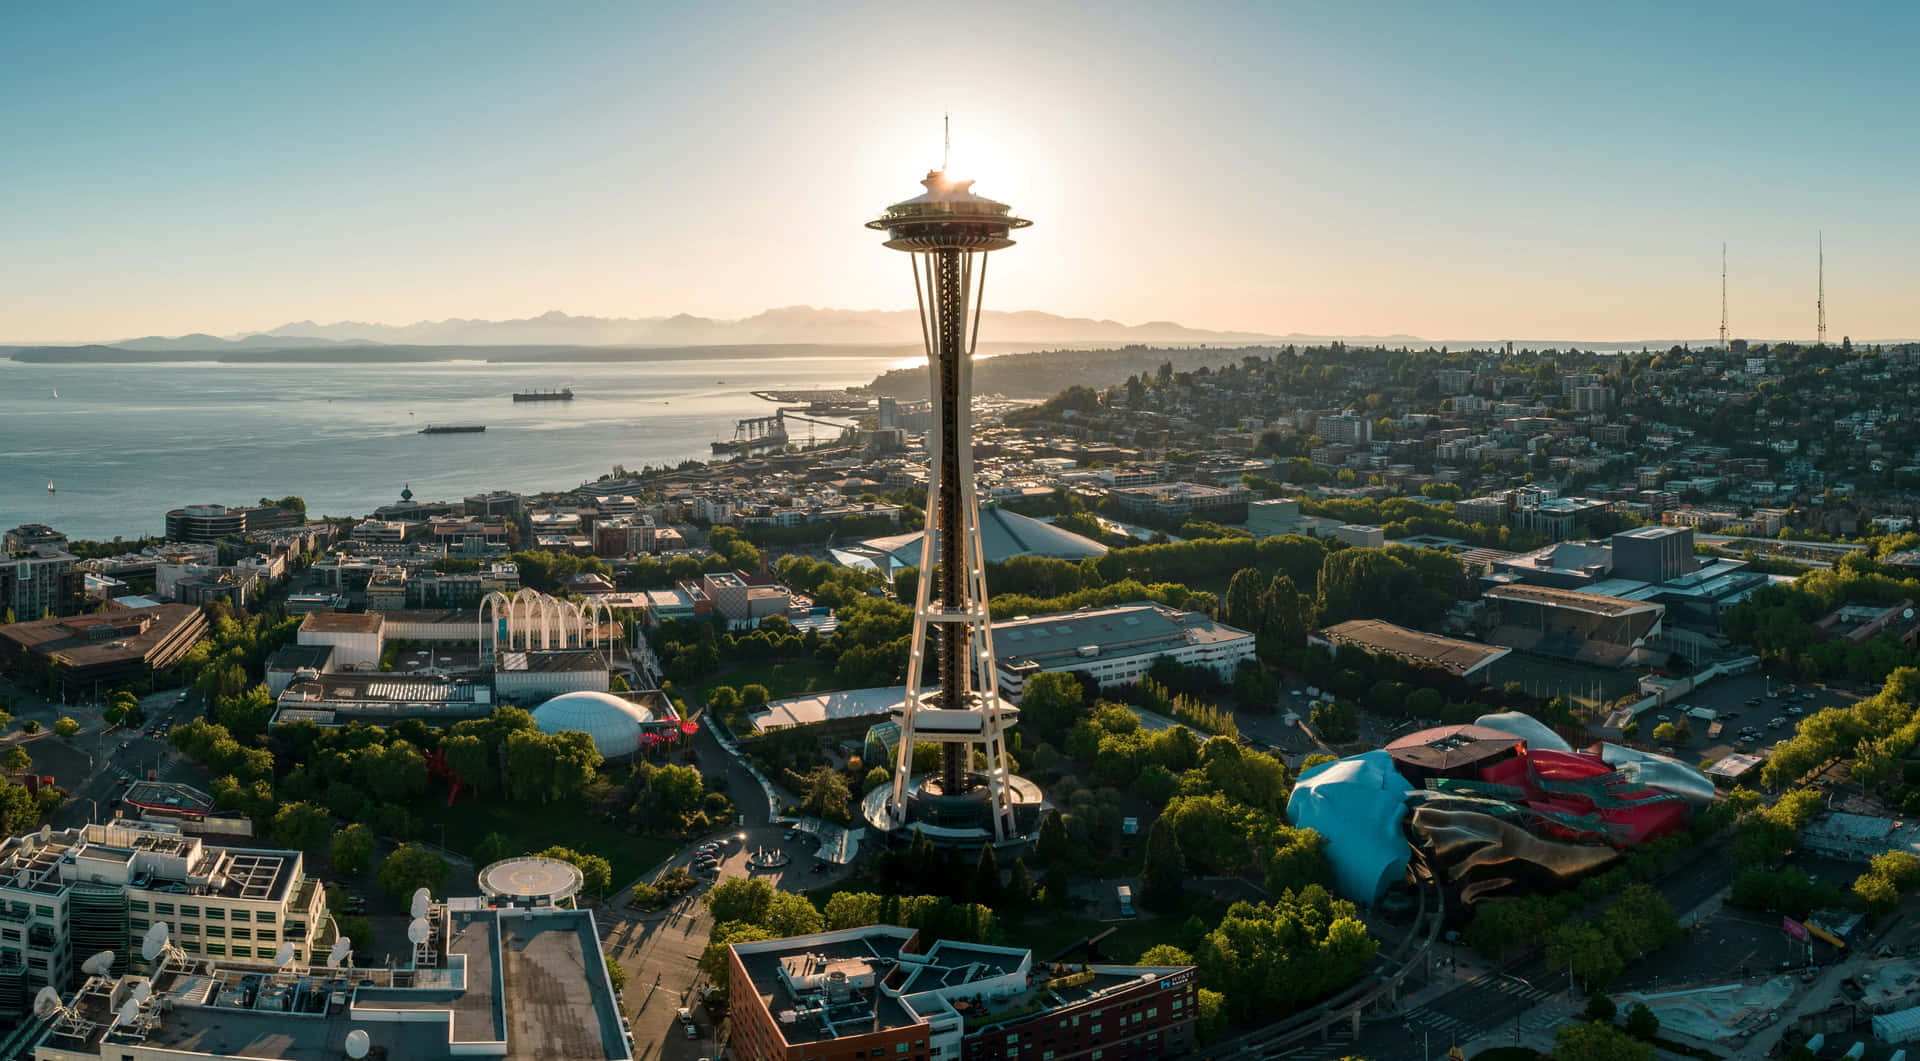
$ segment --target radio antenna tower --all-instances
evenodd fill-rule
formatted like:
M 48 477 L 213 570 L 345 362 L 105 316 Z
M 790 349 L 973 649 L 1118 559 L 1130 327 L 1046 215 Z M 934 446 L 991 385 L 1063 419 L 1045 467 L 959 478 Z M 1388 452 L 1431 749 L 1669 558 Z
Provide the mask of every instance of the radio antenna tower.
M 1720 327 L 1720 347 L 1723 352 L 1729 349 L 1729 335 L 1727 303 L 1726 245 L 1723 241 L 1722 250 L 1722 317 Z
M 1824 299 L 1824 245 L 1823 231 L 1819 234 L 1818 255 L 1817 328 L 1817 344 L 1824 347 L 1827 343 L 1827 326 Z

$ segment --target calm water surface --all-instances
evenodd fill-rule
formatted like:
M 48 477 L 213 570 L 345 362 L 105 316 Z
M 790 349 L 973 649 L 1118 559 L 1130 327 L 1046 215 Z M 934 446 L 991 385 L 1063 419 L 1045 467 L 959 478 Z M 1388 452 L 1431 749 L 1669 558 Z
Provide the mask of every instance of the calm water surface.
M 79 539 L 160 534 L 167 509 L 191 503 L 249 504 L 264 496 L 301 495 L 313 514 L 360 515 L 394 499 L 409 484 L 419 499 L 458 499 L 480 489 L 559 490 L 606 474 L 616 462 L 630 468 L 709 456 L 709 442 L 732 436 L 736 419 L 772 413 L 773 406 L 752 396 L 754 389 L 832 387 L 866 383 L 899 361 L 872 356 L 627 363 L 501 364 L 446 362 L 381 365 L 230 364 L 202 362 L 124 366 L 27 364 L 0 359 L 0 529 L 31 521 L 49 524 Z M 514 402 L 511 392 L 572 386 L 573 402 Z M 420 435 L 422 425 L 459 422 L 486 424 L 483 434 Z

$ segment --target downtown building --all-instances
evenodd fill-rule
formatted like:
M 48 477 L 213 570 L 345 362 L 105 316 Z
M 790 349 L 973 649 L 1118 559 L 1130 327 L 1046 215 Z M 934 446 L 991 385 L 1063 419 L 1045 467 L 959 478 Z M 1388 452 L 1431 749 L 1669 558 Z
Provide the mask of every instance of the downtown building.
M 44 524 L 25 524 L 7 531 L 0 538 L 0 617 L 9 612 L 15 621 L 25 622 L 46 617 L 74 614 L 84 600 L 84 573 L 77 568 L 77 558 L 67 551 L 68 538 Z
M 1183 1055 L 1194 1047 L 1198 1011 L 1196 970 L 1191 966 L 1067 965 L 1035 962 L 1029 950 L 940 940 L 923 950 L 916 929 L 879 925 L 729 946 L 729 993 L 733 1032 L 728 1046 L 740 1061 L 851 1061 L 858 1058 L 924 1061 L 1131 1061 Z
M 1034 617 L 1020 617 L 992 624 L 992 634 L 1000 687 L 1017 702 L 1031 676 L 1047 672 L 1085 673 L 1105 688 L 1140 681 L 1159 657 L 1168 656 L 1186 666 L 1208 668 L 1224 680 L 1231 680 L 1241 662 L 1254 659 L 1256 635 L 1198 614 L 1145 601 Z
M 271 958 L 283 943 L 293 945 L 297 960 L 306 962 L 330 925 L 322 884 L 306 874 L 299 851 L 214 846 L 167 823 L 121 821 L 27 834 L 0 841 L 0 1012 L 23 1013 L 39 987 L 68 988 L 82 962 L 100 951 L 113 950 L 115 973 L 140 962 L 132 948 L 154 923 L 166 923 L 177 946 L 188 955 L 238 959 Z

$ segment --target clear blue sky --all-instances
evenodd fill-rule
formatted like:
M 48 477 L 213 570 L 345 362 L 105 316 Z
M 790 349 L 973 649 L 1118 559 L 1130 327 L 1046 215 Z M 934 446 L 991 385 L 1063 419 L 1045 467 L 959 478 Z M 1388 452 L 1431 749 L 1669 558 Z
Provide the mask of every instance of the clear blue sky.
M 954 113 L 954 171 L 1037 220 L 1019 246 L 996 259 L 989 298 L 995 307 L 1276 332 L 1608 339 L 1713 335 L 1718 325 L 1718 245 L 1729 243 L 1734 332 L 1762 338 L 1812 335 L 1815 232 L 1825 228 L 1831 328 L 1858 338 L 1920 335 L 1913 254 L 1920 237 L 1920 78 L 1910 53 L 1920 25 L 1916 4 L 1040 4 L 1014 3 L 836 5 L 459 4 L 11 4 L 0 8 L 0 340 L 71 340 L 262 329 L 293 320 L 673 314 L 736 317 L 791 303 L 874 309 L 912 305 L 905 263 L 859 226 L 940 160 L 940 113 Z

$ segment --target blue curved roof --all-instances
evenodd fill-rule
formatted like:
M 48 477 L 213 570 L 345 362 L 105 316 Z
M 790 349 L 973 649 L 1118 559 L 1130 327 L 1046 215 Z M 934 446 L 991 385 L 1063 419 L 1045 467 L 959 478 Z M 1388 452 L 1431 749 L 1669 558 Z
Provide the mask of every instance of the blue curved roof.
M 1342 897 L 1368 906 L 1377 901 L 1387 888 L 1405 876 L 1410 847 L 1401 826 L 1412 786 L 1395 770 L 1391 756 L 1378 750 L 1322 764 L 1302 773 L 1286 806 L 1288 819 L 1296 827 L 1313 829 L 1323 835 L 1334 875 L 1334 891 Z

